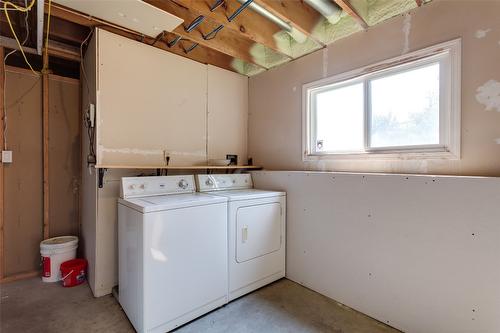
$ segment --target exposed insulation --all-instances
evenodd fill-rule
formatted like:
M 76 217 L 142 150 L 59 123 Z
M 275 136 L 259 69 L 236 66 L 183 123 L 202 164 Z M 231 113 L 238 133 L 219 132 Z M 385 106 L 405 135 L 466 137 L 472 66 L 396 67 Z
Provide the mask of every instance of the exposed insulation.
M 310 38 L 307 38 L 305 42 L 299 43 L 294 39 L 285 31 L 281 31 L 273 35 L 273 37 L 279 49 L 284 51 L 284 53 L 289 54 L 292 58 L 296 58 L 304 55 L 314 51 L 320 48 L 322 46 Z
M 257 66 L 246 62 L 242 60 L 234 58 L 232 62 L 231 66 L 234 70 L 243 75 L 252 76 L 261 73 L 265 71 L 266 70 Z
M 338 23 L 332 26 L 327 20 L 322 21 L 321 23 L 316 26 L 313 32 L 313 36 L 317 38 L 321 41 L 326 44 L 330 44 L 337 40 L 348 36 L 363 29 L 360 26 L 352 17 L 344 15 Z
M 289 61 L 290 59 L 284 55 L 280 54 L 261 44 L 255 43 L 250 50 L 250 54 L 253 58 L 256 63 L 261 66 L 265 68 L 271 68 Z
M 412 0 L 367 0 L 368 4 L 368 16 L 365 18 L 368 24 L 368 25 L 372 26 L 390 18 L 408 11 L 417 7 L 416 1 Z

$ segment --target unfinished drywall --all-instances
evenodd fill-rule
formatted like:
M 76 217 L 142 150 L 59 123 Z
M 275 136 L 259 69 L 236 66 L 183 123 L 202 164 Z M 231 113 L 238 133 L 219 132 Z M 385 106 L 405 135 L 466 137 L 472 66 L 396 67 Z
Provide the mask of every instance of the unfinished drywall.
M 4 163 L 4 251 L 5 277 L 37 270 L 40 265 L 40 256 L 39 243 L 43 237 L 42 228 L 43 222 L 42 155 L 42 97 L 41 78 L 28 72 L 18 71 L 6 67 L 5 100 L 7 150 L 13 150 L 13 162 L 9 164 Z
M 500 146 L 496 141 L 500 136 L 500 113 L 495 109 L 498 92 L 494 83 L 500 81 L 499 59 L 500 21 L 498 17 L 500 1 L 455 1 L 435 0 L 403 16 L 395 17 L 365 31 L 354 34 L 331 45 L 327 49 L 316 52 L 278 68 L 251 77 L 249 87 L 249 155 L 256 163 L 270 169 L 318 170 L 421 173 L 500 176 Z M 324 160 L 312 162 L 302 162 L 302 96 L 301 89 L 303 84 L 391 58 L 407 51 L 413 51 L 458 37 L 462 38 L 462 125 L 461 137 L 462 160 L 373 160 Z M 475 37 L 478 30 L 487 31 L 482 38 Z
M 205 65 L 187 59 L 99 29 L 95 31 L 98 37 L 97 120 L 97 164 L 103 165 L 165 165 L 165 155 L 170 156 L 170 165 L 191 165 L 206 162 L 206 112 L 207 70 Z
M 230 152 L 236 149 L 241 155 L 241 160 L 246 160 L 248 77 L 237 74 L 223 73 L 227 71 L 211 66 L 207 66 L 190 60 L 99 29 L 91 42 L 97 45 L 96 52 L 92 54 L 98 58 L 96 66 L 87 66 L 86 71 L 97 70 L 97 128 L 97 165 L 143 166 L 166 166 L 166 156 L 170 156 L 169 165 L 174 166 L 205 165 L 207 161 L 209 147 L 214 152 Z M 220 125 L 223 121 L 227 124 L 224 130 Z M 219 139 L 224 134 L 224 140 Z
M 49 193 L 50 199 L 49 216 L 50 226 L 49 231 L 51 237 L 66 235 L 79 235 L 79 196 L 81 161 L 80 118 L 80 85 L 78 80 L 71 79 L 50 75 L 49 80 L 49 179 Z
M 248 79 L 232 72 L 208 65 L 208 126 L 207 130 L 208 134 L 208 159 L 225 159 L 227 154 L 238 155 L 238 163 L 244 166 L 247 162 L 247 130 L 248 108 Z
M 253 173 L 253 181 L 257 188 L 287 191 L 287 273 L 288 278 L 405 332 L 412 333 L 497 333 L 500 326 L 500 284 L 500 267 L 497 262 L 500 251 L 500 178 L 490 178 L 388 175 L 311 172 L 263 171 Z

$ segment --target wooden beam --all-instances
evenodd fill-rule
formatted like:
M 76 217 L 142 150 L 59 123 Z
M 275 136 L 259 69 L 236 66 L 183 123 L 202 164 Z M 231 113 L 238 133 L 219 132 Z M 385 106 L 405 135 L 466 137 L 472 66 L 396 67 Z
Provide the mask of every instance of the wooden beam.
M 197 15 L 202 15 L 207 17 L 219 24 L 223 24 L 225 29 L 230 29 L 241 36 L 253 42 L 261 44 L 277 52 L 290 57 L 290 54 L 279 48 L 274 37 L 275 34 L 282 31 L 280 27 L 248 8 L 233 20 L 230 22 L 226 19 L 242 5 L 235 0 L 226 0 L 223 5 L 213 11 L 210 10 L 210 5 L 208 2 L 196 0 L 171 0 L 174 2 L 186 8 Z
M 251 50 L 254 43 L 240 36 L 240 34 L 230 29 L 224 29 L 220 30 L 215 38 L 208 40 L 203 39 L 203 34 L 207 34 L 220 25 L 207 17 L 197 28 L 190 32 L 186 32 L 185 28 L 199 16 L 194 13 L 190 12 L 190 10 L 169 0 L 146 0 L 146 2 L 156 7 L 166 11 L 184 20 L 183 24 L 172 31 L 183 38 L 228 55 L 232 57 L 246 61 L 260 67 L 267 68 L 257 62 L 251 54 Z
M 314 30 L 318 24 L 324 20 L 323 16 L 316 11 L 311 7 L 305 4 L 301 1 L 291 0 L 293 1 L 281 0 L 253 0 L 258 4 L 273 14 L 286 22 L 288 22 L 307 35 L 312 36 Z
M 79 49 L 56 41 L 49 40 L 49 55 L 60 58 L 79 62 L 80 58 Z M 11 49 L 19 50 L 19 47 L 16 41 L 12 38 L 4 37 L 0 36 L 0 46 Z M 33 48 L 27 47 L 23 47 L 24 52 L 28 54 L 32 54 L 37 55 L 37 50 Z
M 369 26 L 366 21 L 362 18 L 354 7 L 350 4 L 348 0 L 332 0 L 340 7 L 354 19 L 355 19 L 362 28 L 366 30 Z
M 106 30 L 124 37 L 150 44 L 154 42 L 154 38 L 144 37 L 136 32 L 90 16 L 75 11 L 53 3 L 51 10 L 51 15 L 69 21 L 88 27 L 100 27 Z M 172 47 L 168 47 L 164 42 L 160 41 L 154 44 L 154 46 L 161 49 L 204 64 L 209 64 L 232 71 L 236 71 L 232 64 L 234 60 L 234 58 L 225 54 L 201 45 L 188 54 L 184 52 L 179 43 Z M 164 40 L 172 40 L 176 35 L 167 32 Z
M 3 161 L 0 165 L 0 279 L 3 279 L 4 275 L 5 262 L 4 259 L 4 178 Z M 5 89 L 4 85 L 5 79 L 5 66 L 3 61 L 5 52 L 3 47 L 0 47 L 0 111 L 0 140 L 2 149 L 0 150 L 5 150 L 4 143 L 4 119 L 5 113 L 4 107 Z
M 49 57 L 48 52 L 46 52 L 44 47 L 43 56 L 42 85 L 42 97 L 43 115 L 42 119 L 43 129 L 43 170 L 43 239 L 49 238 L 50 225 L 49 224 L 49 209 L 50 205 L 49 196 L 49 128 L 49 72 L 48 74 Z

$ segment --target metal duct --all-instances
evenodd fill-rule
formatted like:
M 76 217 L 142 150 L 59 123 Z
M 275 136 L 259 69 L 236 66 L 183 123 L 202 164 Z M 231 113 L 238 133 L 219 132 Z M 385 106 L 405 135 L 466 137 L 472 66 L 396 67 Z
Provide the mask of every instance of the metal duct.
M 303 1 L 313 8 L 328 20 L 332 24 L 336 24 L 340 20 L 342 12 L 341 8 L 332 2 L 328 0 L 305 0 Z
M 252 2 L 248 7 L 252 9 L 255 12 L 269 20 L 277 25 L 285 31 L 295 40 L 299 43 L 303 43 L 307 40 L 307 36 L 296 28 L 291 25 L 290 23 L 283 20 L 270 12 L 261 6 L 254 2 Z M 243 4 L 247 2 L 246 0 L 238 0 L 239 3 Z

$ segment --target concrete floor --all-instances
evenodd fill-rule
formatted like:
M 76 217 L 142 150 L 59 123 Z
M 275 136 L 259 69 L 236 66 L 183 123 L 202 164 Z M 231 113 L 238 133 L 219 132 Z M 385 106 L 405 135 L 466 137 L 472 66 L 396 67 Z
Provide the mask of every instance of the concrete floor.
M 319 294 L 288 280 L 284 279 L 237 300 L 194 321 L 176 330 L 176 333 L 206 332 L 210 333 L 221 332 L 257 333 L 282 332 L 382 333 L 398 331 L 355 311 L 345 307 Z M 35 278 L 1 285 L 0 320 L 0 333 L 19 332 L 135 332 L 116 300 L 110 295 L 94 299 L 87 285 L 70 288 L 63 288 L 58 284 L 46 284 Z

